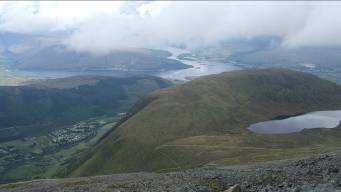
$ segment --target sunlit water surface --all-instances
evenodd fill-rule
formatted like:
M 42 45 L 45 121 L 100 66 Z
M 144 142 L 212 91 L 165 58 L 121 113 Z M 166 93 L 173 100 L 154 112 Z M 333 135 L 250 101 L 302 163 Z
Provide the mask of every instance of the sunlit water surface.
M 337 110 L 333 111 L 318 111 L 305 114 L 301 115 L 280 120 L 274 120 L 256 123 L 247 128 L 253 132 L 264 134 L 281 134 L 288 133 L 299 132 L 304 129 L 323 128 L 334 128 L 338 126 L 341 120 L 341 110 Z
M 172 48 L 167 48 L 166 50 L 172 53 L 173 55 L 168 58 L 173 59 L 180 61 L 185 64 L 192 66 L 191 68 L 176 70 L 168 71 L 157 74 L 157 76 L 159 76 L 163 78 L 170 79 L 186 81 L 190 80 L 194 78 L 206 75 L 217 74 L 222 72 L 235 70 L 240 69 L 231 63 L 226 63 L 218 62 L 207 60 L 195 58 L 191 58 L 191 60 L 186 60 L 180 59 L 177 57 L 181 54 L 186 53 L 190 53 L 187 51 L 182 49 Z

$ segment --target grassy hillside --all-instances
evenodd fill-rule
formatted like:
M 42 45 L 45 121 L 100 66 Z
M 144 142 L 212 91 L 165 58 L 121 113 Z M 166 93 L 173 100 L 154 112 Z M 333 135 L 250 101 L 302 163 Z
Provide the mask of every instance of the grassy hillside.
M 44 127 L 43 125 L 63 125 L 72 123 L 92 117 L 107 115 L 114 115 L 121 112 L 126 111 L 140 98 L 146 94 L 157 89 L 169 86 L 170 82 L 154 77 L 141 76 L 139 77 L 119 78 L 105 77 L 73 77 L 67 78 L 33 82 L 33 84 L 22 86 L 0 86 L 0 133 L 6 132 L 5 136 L 8 140 L 10 135 L 16 136 L 22 132 L 29 133 L 33 131 L 29 126 L 38 127 Z M 37 131 L 42 131 L 42 128 Z
M 247 126 L 256 122 L 318 110 L 324 110 L 341 109 L 341 87 L 334 83 L 321 79 L 309 74 L 282 69 L 267 69 L 265 70 L 246 70 L 230 72 L 199 78 L 183 85 L 158 91 L 153 93 L 136 104 L 133 110 L 134 115 L 114 129 L 114 131 L 99 143 L 87 156 L 83 158 L 83 162 L 71 175 L 79 175 L 104 174 L 116 172 L 143 171 L 166 171 L 196 166 L 208 163 L 233 164 L 256 162 L 305 155 L 339 147 L 341 144 L 339 140 L 341 133 L 339 129 L 329 130 L 316 129 L 293 134 L 279 135 L 262 135 L 249 132 Z
M 21 86 L 0 86 L 0 183 L 42 178 L 61 177 L 68 173 L 69 168 L 78 158 L 84 152 L 93 146 L 110 131 L 113 125 L 126 116 L 126 112 L 131 108 L 138 99 L 155 90 L 172 85 L 168 81 L 155 77 L 145 76 L 120 78 L 93 76 L 77 76 L 65 78 L 42 80 L 33 80 Z

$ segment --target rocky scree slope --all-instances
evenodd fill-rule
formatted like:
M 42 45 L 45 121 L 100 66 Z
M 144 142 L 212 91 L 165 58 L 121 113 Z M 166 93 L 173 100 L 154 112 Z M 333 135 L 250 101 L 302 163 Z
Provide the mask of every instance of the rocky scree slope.
M 0 186 L 0 191 L 5 192 L 35 192 L 58 191 L 69 192 L 74 191 L 85 192 L 89 191 L 96 192 L 104 191 L 111 192 L 163 192 L 167 191 L 186 192 L 222 192 L 235 185 L 240 186 L 242 192 L 270 191 L 275 192 L 309 192 L 313 191 L 326 192 L 336 192 L 341 190 L 341 153 L 338 152 L 317 155 L 307 158 L 282 161 L 277 161 L 251 166 L 235 166 L 223 167 L 209 166 L 180 172 L 162 173 L 141 173 L 119 174 L 93 177 L 73 178 L 54 180 L 41 180 L 9 184 Z

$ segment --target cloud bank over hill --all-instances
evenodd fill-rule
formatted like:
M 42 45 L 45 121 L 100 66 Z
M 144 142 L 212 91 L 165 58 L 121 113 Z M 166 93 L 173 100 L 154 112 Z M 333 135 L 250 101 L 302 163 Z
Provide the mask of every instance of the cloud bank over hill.
M 58 31 L 66 31 L 71 34 L 64 41 L 67 46 L 78 51 L 105 52 L 125 47 L 160 47 L 172 44 L 194 47 L 204 45 L 213 45 L 225 40 L 240 38 L 244 39 L 266 35 L 283 37 L 283 46 L 341 46 L 341 2 L 291 2 L 287 1 L 279 2 L 266 1 L 262 2 L 246 2 L 242 1 L 232 2 L 192 2 L 188 1 L 184 2 L 177 1 L 173 2 L 162 1 L 148 2 L 121 2 L 117 1 L 111 2 L 81 2 L 0 2 L 0 31 L 4 31 L 24 33 L 46 33 Z

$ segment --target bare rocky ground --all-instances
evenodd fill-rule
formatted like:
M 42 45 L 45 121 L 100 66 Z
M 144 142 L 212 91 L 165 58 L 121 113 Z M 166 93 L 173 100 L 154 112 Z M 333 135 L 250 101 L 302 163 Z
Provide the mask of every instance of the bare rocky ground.
M 237 184 L 241 187 L 241 191 L 250 192 L 252 191 L 271 192 L 333 192 L 341 191 L 341 152 L 337 152 L 313 156 L 308 158 L 282 161 L 271 162 L 259 165 L 224 167 L 208 166 L 180 172 L 164 173 L 140 173 L 118 174 L 92 177 L 45 180 L 40 180 L 9 184 L 0 186 L 0 192 L 37 192 L 60 191 L 67 192 L 71 191 L 80 192 L 85 192 L 89 191 L 94 192 L 138 192 L 142 191 L 155 192 L 173 191 L 178 192 L 222 192 Z

